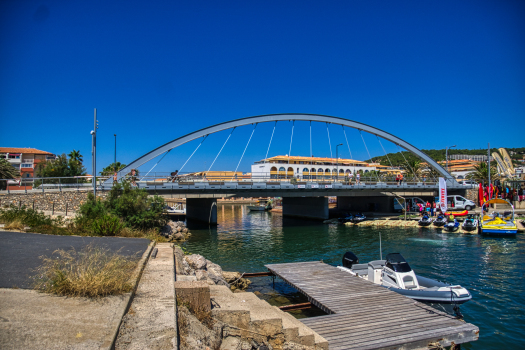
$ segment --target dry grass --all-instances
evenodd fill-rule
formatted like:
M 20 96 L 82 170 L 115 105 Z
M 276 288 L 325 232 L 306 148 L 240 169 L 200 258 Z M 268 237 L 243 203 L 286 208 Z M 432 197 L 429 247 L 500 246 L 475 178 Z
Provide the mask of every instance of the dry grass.
M 131 291 L 133 287 L 131 281 L 138 259 L 125 257 L 93 245 L 89 245 L 81 251 L 72 250 L 68 251 L 56 250 L 53 254 L 58 254 L 59 258 L 42 257 L 43 263 L 35 277 L 35 289 L 45 292 L 64 296 L 85 297 L 98 297 L 121 294 Z
M 159 243 L 168 242 L 168 240 L 164 237 L 159 234 L 159 230 L 157 229 L 140 230 L 124 227 L 118 234 L 119 237 L 138 238 L 145 238 Z
M 8 223 L 4 226 L 5 229 L 10 230 L 16 230 L 23 231 L 25 227 L 25 225 L 19 220 L 15 220 Z

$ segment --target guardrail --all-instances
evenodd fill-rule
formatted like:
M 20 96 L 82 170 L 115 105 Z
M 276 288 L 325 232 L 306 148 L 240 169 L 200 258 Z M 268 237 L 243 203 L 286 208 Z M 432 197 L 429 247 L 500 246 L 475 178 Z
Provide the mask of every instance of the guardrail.
M 146 189 L 156 189 L 167 188 L 175 190 L 190 189 L 196 190 L 205 189 L 309 189 L 353 189 L 376 188 L 392 189 L 397 188 L 438 188 L 438 181 L 421 178 L 404 178 L 402 182 L 396 181 L 394 177 L 361 176 L 359 180 L 354 178 L 332 176 L 328 177 L 324 176 L 320 178 L 302 177 L 277 178 L 270 176 L 264 177 L 260 176 L 252 177 L 245 175 L 241 178 L 221 175 L 212 176 L 180 175 L 166 175 L 159 173 L 145 176 L 127 176 L 122 179 L 129 182 L 134 186 Z M 74 177 L 59 177 L 8 179 L 0 179 L 0 192 L 38 192 L 72 190 L 89 190 L 93 188 L 92 176 L 78 176 Z M 106 183 L 106 180 L 113 178 L 106 176 L 97 177 L 97 189 L 108 190 L 112 187 L 112 183 Z M 473 188 L 477 185 L 461 185 L 457 183 L 449 183 L 450 188 Z

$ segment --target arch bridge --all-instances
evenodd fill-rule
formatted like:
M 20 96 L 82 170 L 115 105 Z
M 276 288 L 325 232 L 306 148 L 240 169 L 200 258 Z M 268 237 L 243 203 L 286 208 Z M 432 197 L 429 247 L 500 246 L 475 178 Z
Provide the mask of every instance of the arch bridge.
M 229 181 L 210 181 L 205 177 L 189 179 L 181 176 L 168 178 L 163 181 L 138 181 L 137 185 L 151 193 L 187 197 L 187 216 L 205 220 L 212 223 L 216 222 L 216 213 L 215 198 L 234 196 L 250 197 L 259 196 L 283 197 L 283 214 L 312 217 L 327 218 L 328 214 L 327 196 L 357 198 L 347 205 L 350 211 L 361 207 L 357 203 L 364 197 L 381 197 L 396 192 L 406 195 L 419 193 L 433 195 L 438 189 L 437 177 L 424 182 L 422 178 L 415 178 L 400 185 L 380 179 L 369 179 L 358 184 L 350 184 L 344 181 L 338 176 L 320 179 L 310 177 L 292 181 L 285 179 L 279 181 L 271 176 L 260 178 L 239 179 L 233 178 Z M 366 132 L 386 140 L 411 153 L 425 162 L 441 177 L 445 179 L 449 189 L 465 189 L 442 167 L 430 157 L 414 146 L 398 137 L 380 129 L 358 122 L 338 117 L 313 114 L 289 114 L 264 115 L 243 118 L 221 123 L 198 130 L 170 141 L 141 156 L 117 173 L 117 181 L 129 175 L 132 169 L 136 169 L 149 161 L 191 141 L 222 131 L 248 125 L 263 123 L 285 121 L 302 121 L 326 123 L 346 127 Z M 101 189 L 109 189 L 114 179 L 110 178 L 103 183 Z M 383 212 L 394 205 L 381 204 Z M 206 208 L 202 213 L 192 214 L 199 207 Z M 303 214 L 308 212 L 318 212 L 319 214 Z M 291 169 L 285 169 L 287 176 Z M 211 215 L 206 214 L 210 207 Z

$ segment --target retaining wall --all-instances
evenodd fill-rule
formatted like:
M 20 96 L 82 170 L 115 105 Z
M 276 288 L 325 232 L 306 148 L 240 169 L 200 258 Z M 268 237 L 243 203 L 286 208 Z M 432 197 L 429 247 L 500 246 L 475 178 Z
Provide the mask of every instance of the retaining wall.
M 50 192 L 40 193 L 31 193 L 25 194 L 21 193 L 13 194 L 4 194 L 0 195 L 0 207 L 4 208 L 11 206 L 25 206 L 37 210 L 66 212 L 66 204 L 68 211 L 75 211 L 87 200 L 87 196 L 90 190 L 80 190 L 78 191 Z M 97 191 L 97 198 L 106 198 L 108 192 Z

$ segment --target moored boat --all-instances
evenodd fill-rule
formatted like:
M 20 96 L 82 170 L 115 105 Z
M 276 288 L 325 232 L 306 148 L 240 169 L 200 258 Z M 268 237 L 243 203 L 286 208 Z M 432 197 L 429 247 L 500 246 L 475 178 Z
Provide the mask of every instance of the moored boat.
M 439 227 L 441 227 L 445 225 L 447 221 L 447 219 L 444 215 L 440 214 L 439 214 L 437 218 L 433 221 L 433 225 Z
M 512 204 L 504 199 L 494 198 L 484 203 L 482 207 L 482 214 L 479 227 L 482 234 L 496 236 L 515 236 L 518 230 L 514 213 L 514 208 Z M 499 204 L 509 206 L 501 211 L 494 211 L 490 214 L 488 214 L 488 209 L 491 204 L 497 205 Z
M 358 214 L 353 215 L 351 219 L 349 221 L 355 224 L 359 223 L 367 219 L 365 215 L 361 213 L 356 213 Z
M 426 214 L 424 214 L 422 218 L 418 221 L 419 226 L 430 226 L 432 224 L 433 220 L 433 219 Z
M 469 214 L 462 224 L 461 227 L 464 231 L 470 232 L 474 231 L 478 229 L 478 221 L 474 215 L 473 214 Z
M 453 285 L 417 275 L 400 253 L 392 253 L 387 255 L 385 260 L 379 260 L 371 261 L 366 264 L 359 264 L 359 260 L 356 255 L 351 252 L 347 252 L 343 258 L 343 266 L 339 266 L 338 268 L 351 274 L 370 281 L 410 298 L 420 301 L 443 304 L 461 304 L 469 301 L 472 297 L 468 290 L 458 285 Z
M 460 225 L 457 219 L 454 218 L 453 221 L 449 220 L 447 222 L 443 227 L 443 229 L 447 232 L 455 232 L 459 230 Z
M 449 215 L 453 215 L 455 217 L 467 216 L 469 214 L 468 210 L 464 210 L 460 212 L 448 212 L 444 213 L 444 215 L 449 216 Z

